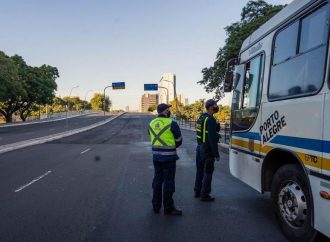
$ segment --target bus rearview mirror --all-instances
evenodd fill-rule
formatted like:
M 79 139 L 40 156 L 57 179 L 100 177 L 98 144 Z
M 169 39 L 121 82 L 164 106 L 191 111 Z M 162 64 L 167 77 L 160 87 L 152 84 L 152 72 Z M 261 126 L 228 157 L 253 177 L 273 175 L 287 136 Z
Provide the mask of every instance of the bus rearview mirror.
M 224 92 L 231 92 L 233 87 L 233 71 L 227 71 L 225 76 L 224 87 Z

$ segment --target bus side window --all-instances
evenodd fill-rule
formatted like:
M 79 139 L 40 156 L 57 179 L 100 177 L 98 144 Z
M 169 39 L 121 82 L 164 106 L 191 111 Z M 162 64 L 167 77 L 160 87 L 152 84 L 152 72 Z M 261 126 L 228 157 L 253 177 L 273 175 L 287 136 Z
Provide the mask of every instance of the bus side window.
M 329 13 L 327 4 L 303 18 L 296 21 L 276 34 L 273 55 L 273 63 L 271 69 L 271 75 L 269 83 L 269 87 L 268 96 L 270 100 L 276 100 L 315 94 L 322 86 L 324 81 L 327 49 L 329 22 Z M 299 25 L 300 27 L 300 36 L 299 33 Z

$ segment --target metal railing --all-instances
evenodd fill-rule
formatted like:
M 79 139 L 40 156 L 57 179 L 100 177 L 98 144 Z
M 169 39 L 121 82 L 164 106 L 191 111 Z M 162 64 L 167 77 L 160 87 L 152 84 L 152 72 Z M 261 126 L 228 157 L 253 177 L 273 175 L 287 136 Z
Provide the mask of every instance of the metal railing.
M 51 112 L 47 114 L 41 114 L 39 118 L 39 115 L 27 117 L 26 121 L 32 121 L 45 120 L 49 120 L 65 118 L 66 116 L 66 112 Z M 91 110 L 84 110 L 86 111 L 81 110 L 79 111 L 69 111 L 68 113 L 68 117 L 77 116 L 90 113 L 93 111 Z M 13 116 L 13 123 L 18 122 L 22 122 L 22 121 L 19 116 Z
M 230 130 L 230 124 L 229 120 L 217 120 L 220 124 L 220 132 L 221 138 L 219 142 L 227 144 L 231 143 L 230 142 L 231 131 Z M 196 124 L 197 120 L 191 119 L 186 120 L 184 119 L 175 119 L 176 122 L 182 127 L 191 129 L 195 130 L 196 128 Z

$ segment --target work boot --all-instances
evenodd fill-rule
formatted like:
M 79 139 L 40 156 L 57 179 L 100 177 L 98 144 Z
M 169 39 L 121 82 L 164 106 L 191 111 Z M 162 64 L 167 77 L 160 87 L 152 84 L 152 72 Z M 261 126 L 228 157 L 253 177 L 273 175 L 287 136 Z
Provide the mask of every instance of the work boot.
M 204 202 L 211 202 L 215 201 L 215 198 L 209 195 L 205 195 L 207 196 L 202 196 L 200 200 Z
M 181 216 L 182 215 L 182 211 L 177 209 L 174 207 L 172 209 L 168 210 L 164 210 L 164 214 L 167 215 L 177 216 Z

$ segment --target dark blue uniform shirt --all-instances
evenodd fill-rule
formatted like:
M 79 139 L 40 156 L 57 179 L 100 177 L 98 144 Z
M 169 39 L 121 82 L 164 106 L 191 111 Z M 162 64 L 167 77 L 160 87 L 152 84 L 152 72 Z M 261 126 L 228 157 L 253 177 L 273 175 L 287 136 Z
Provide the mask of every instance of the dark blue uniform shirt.
M 218 144 L 220 136 L 218 133 L 220 129 L 219 125 L 216 121 L 216 120 L 213 116 L 208 114 L 209 113 L 204 113 L 208 119 L 206 122 L 206 129 L 208 132 L 206 136 L 206 140 L 205 144 L 201 143 L 198 144 L 201 145 L 205 145 L 210 152 L 211 152 L 213 157 L 219 157 Z

